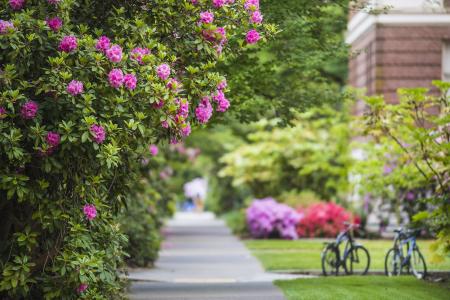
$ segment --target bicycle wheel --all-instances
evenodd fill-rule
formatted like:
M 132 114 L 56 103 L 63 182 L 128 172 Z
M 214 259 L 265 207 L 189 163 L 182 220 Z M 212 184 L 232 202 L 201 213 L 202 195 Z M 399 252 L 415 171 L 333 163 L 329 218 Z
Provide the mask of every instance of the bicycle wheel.
M 387 253 L 385 257 L 385 275 L 388 276 L 399 276 L 401 273 L 401 261 L 402 261 L 400 253 L 398 250 L 399 249 L 391 248 Z
M 333 245 L 328 245 L 323 251 L 321 257 L 322 255 L 322 271 L 324 276 L 332 275 L 336 275 L 338 274 L 339 262 L 339 256 L 338 249 Z
M 416 278 L 421 279 L 425 278 L 427 271 L 427 269 L 425 261 L 423 256 L 420 251 L 416 247 L 412 252 L 410 259 L 410 264 L 411 270 L 413 274 Z
M 344 258 L 344 268 L 347 275 L 366 275 L 369 269 L 370 265 L 370 256 L 368 250 L 361 245 L 357 245 L 352 247 L 346 254 Z

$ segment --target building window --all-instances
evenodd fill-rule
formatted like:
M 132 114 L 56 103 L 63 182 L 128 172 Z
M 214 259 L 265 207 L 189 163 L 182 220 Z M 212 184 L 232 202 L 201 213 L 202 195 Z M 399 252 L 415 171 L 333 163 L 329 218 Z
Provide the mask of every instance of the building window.
M 443 81 L 445 81 L 450 82 L 450 41 L 446 41 L 443 46 L 442 61 L 442 77 Z

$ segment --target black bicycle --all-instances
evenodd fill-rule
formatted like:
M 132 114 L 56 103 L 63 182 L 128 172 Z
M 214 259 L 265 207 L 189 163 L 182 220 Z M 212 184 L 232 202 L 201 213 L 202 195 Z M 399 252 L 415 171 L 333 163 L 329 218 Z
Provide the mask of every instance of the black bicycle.
M 427 274 L 427 268 L 424 257 L 422 255 L 416 242 L 417 230 L 406 230 L 401 228 L 395 230 L 394 246 L 387 253 L 385 259 L 385 274 L 388 276 L 398 276 L 405 272 L 408 274 L 412 273 L 416 278 L 423 279 Z
M 353 229 L 359 227 L 359 225 L 355 224 L 344 223 L 346 227 L 342 232 L 340 232 L 335 241 L 330 243 L 327 243 L 321 255 L 322 265 L 322 271 L 324 276 L 333 275 L 339 275 L 339 268 L 342 266 L 347 275 L 364 275 L 368 272 L 370 264 L 370 256 L 368 250 L 360 244 L 356 243 L 353 237 Z M 345 246 L 343 254 L 341 257 L 340 247 L 345 241 Z

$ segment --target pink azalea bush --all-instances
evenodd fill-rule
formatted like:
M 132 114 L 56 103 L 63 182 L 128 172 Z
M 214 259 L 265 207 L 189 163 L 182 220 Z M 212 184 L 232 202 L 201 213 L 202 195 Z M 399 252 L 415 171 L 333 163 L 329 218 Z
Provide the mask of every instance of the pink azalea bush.
M 252 29 L 246 35 L 246 42 L 249 44 L 254 44 L 258 42 L 260 38 L 260 35 L 256 30 Z
M 46 138 L 47 143 L 52 147 L 57 147 L 59 145 L 60 141 L 60 135 L 56 132 L 48 132 Z
M 149 150 L 152 156 L 156 156 L 157 155 L 159 151 L 157 146 L 153 144 L 149 146 Z
M 109 38 L 105 36 L 101 36 L 97 41 L 96 45 L 96 49 L 104 53 L 110 48 L 111 44 L 110 40 Z
M 12 9 L 15 10 L 19 10 L 23 8 L 25 4 L 25 0 L 9 0 L 9 4 Z
M 250 233 L 253 238 L 261 238 L 280 237 L 284 239 L 297 239 L 298 237 L 296 227 L 301 218 L 301 215 L 287 205 L 278 203 L 274 198 L 265 198 L 263 199 L 255 199 L 247 209 L 246 214 L 247 223 Z
M 124 76 L 122 70 L 118 69 L 114 69 L 110 71 L 108 75 L 108 79 L 111 86 L 115 88 L 118 88 L 122 86 L 124 82 Z
M 298 213 L 303 216 L 297 226 L 297 232 L 299 237 L 334 237 L 345 228 L 344 222 L 348 222 L 359 223 L 359 217 L 351 215 L 353 214 L 341 206 L 332 202 L 320 202 L 322 203 L 313 204 L 305 209 L 302 208 L 298 209 Z

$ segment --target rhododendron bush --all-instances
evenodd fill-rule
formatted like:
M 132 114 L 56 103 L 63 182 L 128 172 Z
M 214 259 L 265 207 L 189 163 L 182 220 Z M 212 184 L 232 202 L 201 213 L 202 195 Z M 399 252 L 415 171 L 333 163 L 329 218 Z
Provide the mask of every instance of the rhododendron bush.
M 297 226 L 297 232 L 300 237 L 334 237 L 345 228 L 344 222 L 349 222 L 359 224 L 360 222 L 359 217 L 355 216 L 350 212 L 345 210 L 342 206 L 332 202 L 322 202 L 313 204 L 305 209 L 303 208 L 298 209 L 298 213 L 302 216 Z
M 192 127 L 223 114 L 232 103 L 226 98 L 226 79 L 215 71 L 215 63 L 232 51 L 238 53 L 240 48 L 258 43 L 274 31 L 273 26 L 261 24 L 258 1 L 181 1 L 153 0 L 149 1 L 3 0 L 0 7 L 0 233 L 1 297 L 40 299 L 67 299 L 78 298 L 113 299 L 121 296 L 117 268 L 121 265 L 125 240 L 115 219 L 117 212 L 130 198 L 131 182 L 139 168 L 142 157 L 156 153 L 147 146 L 169 140 L 174 143 L 190 134 Z
M 296 226 L 301 217 L 294 209 L 284 204 L 279 203 L 272 198 L 265 198 L 263 199 L 257 199 L 253 201 L 246 211 L 247 223 L 249 231 L 252 237 L 257 238 L 272 238 L 276 237 L 286 239 L 296 239 L 297 237 Z

